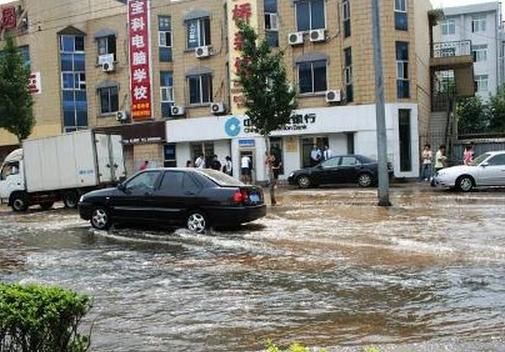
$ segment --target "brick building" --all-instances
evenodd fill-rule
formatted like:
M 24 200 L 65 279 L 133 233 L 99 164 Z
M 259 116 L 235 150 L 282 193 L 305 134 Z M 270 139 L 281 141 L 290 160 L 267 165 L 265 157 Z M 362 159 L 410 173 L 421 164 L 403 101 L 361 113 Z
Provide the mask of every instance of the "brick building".
M 274 50 L 283 50 L 289 78 L 298 92 L 298 107 L 290 125 L 272 135 L 271 141 L 276 154 L 283 162 L 285 178 L 292 170 L 308 165 L 312 145 L 328 146 L 334 154 L 357 153 L 376 158 L 375 115 L 375 93 L 372 43 L 371 4 L 369 0 L 150 0 L 150 70 L 152 93 L 152 120 L 135 121 L 131 113 L 130 69 L 128 7 L 124 2 L 111 0 L 92 0 L 85 2 L 65 0 L 22 0 L 14 3 L 18 16 L 17 43 L 24 51 L 33 73 L 40 73 L 40 94 L 34 94 L 36 123 L 33 138 L 86 128 L 122 133 L 124 139 L 128 171 L 133 172 L 143 160 L 150 160 L 153 165 L 183 166 L 199 154 L 231 156 L 237 171 L 241 155 L 247 154 L 253 158 L 256 180 L 265 179 L 264 158 L 265 142 L 252 132 L 240 103 L 240 93 L 234 81 L 236 16 L 245 16 L 258 31 L 266 36 Z M 431 108 L 430 93 L 430 28 L 428 12 L 431 7 L 429 0 L 383 0 L 381 7 L 383 53 L 389 157 L 399 177 L 417 176 L 420 136 L 428 136 Z M 14 137 L 0 131 L 0 153 L 15 147 Z M 129 118 L 123 121 L 118 112 L 124 111 Z

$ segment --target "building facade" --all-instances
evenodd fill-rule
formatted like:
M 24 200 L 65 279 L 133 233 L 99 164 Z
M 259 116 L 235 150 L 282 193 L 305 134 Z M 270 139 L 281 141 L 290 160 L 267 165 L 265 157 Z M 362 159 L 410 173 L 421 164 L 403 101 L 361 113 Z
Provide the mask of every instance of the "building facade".
M 498 88 L 503 82 L 503 44 L 501 30 L 501 2 L 492 2 L 456 7 L 448 7 L 443 9 L 445 18 L 440 22 L 441 41 L 444 43 L 451 43 L 466 40 L 471 41 L 471 52 L 473 56 L 474 66 L 475 93 L 485 100 L 491 95 L 496 94 Z
M 275 154 L 283 163 L 282 177 L 287 177 L 291 171 L 308 165 L 310 151 L 315 144 L 319 147 L 329 146 L 333 154 L 357 153 L 376 158 L 375 111 L 375 94 L 372 40 L 371 5 L 369 0 L 149 0 L 148 42 L 140 43 L 134 32 L 140 28 L 139 22 L 133 23 L 129 5 L 119 1 L 92 0 L 82 3 L 65 0 L 36 1 L 26 0 L 15 3 L 19 15 L 27 16 L 26 28 L 16 30 L 18 46 L 27 52 L 32 72 L 39 74 L 41 91 L 34 96 L 36 122 L 33 137 L 57 134 L 87 128 L 123 134 L 128 171 L 132 173 L 146 159 L 154 166 L 184 166 L 202 153 L 209 157 L 215 154 L 222 160 L 231 155 L 235 170 L 239 170 L 239 160 L 244 154 L 252 158 L 255 181 L 266 180 L 264 164 L 265 141 L 253 132 L 242 105 L 235 69 L 238 52 L 235 21 L 247 19 L 269 42 L 273 50 L 283 50 L 289 79 L 297 90 L 298 107 L 290 123 L 281 130 L 273 133 L 270 141 Z M 431 113 L 430 90 L 430 32 L 428 18 L 429 0 L 383 0 L 381 8 L 384 77 L 389 158 L 398 177 L 412 177 L 418 174 L 420 136 L 427 135 Z M 130 49 L 141 44 L 150 46 L 149 72 L 151 93 L 151 119 L 139 121 L 132 116 L 132 79 L 145 79 L 132 70 L 135 60 Z M 0 132 L 1 148 L 12 148 L 16 141 L 5 132 Z

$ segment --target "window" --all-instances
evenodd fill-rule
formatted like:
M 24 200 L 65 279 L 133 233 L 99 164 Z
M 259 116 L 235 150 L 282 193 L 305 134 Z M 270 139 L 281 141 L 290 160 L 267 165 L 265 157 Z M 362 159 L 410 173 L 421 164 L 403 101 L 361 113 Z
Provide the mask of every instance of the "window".
M 327 88 L 326 66 L 327 64 L 326 60 L 320 60 L 322 61 L 306 62 L 301 63 L 298 65 L 299 83 L 299 92 L 302 94 L 306 93 L 310 93 L 325 92 Z
M 408 172 L 412 171 L 411 143 L 411 121 L 410 110 L 406 109 L 399 109 L 399 142 L 400 164 L 400 170 L 403 172 Z
M 17 161 L 13 161 L 15 162 L 8 162 L 10 163 L 4 165 L 2 170 L 1 172 L 0 179 L 2 180 L 6 180 L 7 177 L 20 174 L 19 173 L 19 162 Z
M 339 166 L 340 160 L 342 158 L 338 157 L 334 157 L 336 158 L 332 158 L 321 163 L 321 165 L 323 169 L 335 168 Z
M 315 29 L 323 29 L 326 27 L 325 22 L 325 7 L 324 0 L 302 0 L 296 2 L 296 8 L 297 30 L 300 31 L 309 31 Z
M 351 15 L 350 4 L 349 0 L 344 0 L 342 4 L 343 21 L 343 25 L 344 37 L 345 38 L 349 37 L 351 34 Z
M 487 45 L 474 45 L 473 47 L 472 45 L 472 50 L 473 58 L 474 62 L 479 62 L 486 61 L 487 59 Z
M 407 4 L 407 0 L 395 0 L 395 6 L 394 10 L 395 18 L 395 29 L 400 30 L 407 31 L 408 29 L 408 23 Z
M 30 69 L 31 65 L 31 61 L 29 51 L 29 46 L 21 46 L 19 48 L 23 62 L 26 68 Z
M 354 133 L 351 132 L 346 134 L 347 154 L 354 154 L 355 152 L 355 142 Z
M 447 19 L 441 23 L 441 28 L 443 36 L 444 35 L 450 35 L 455 34 L 456 28 L 455 20 L 453 19 Z
M 174 102 L 173 74 L 173 73 L 169 71 L 160 71 L 160 97 L 162 117 L 166 118 L 171 117 L 171 107 L 173 106 Z
M 409 47 L 408 43 L 404 42 L 396 42 L 396 52 L 397 74 L 397 98 L 410 98 L 409 79 L 409 63 L 408 65 L 409 57 Z
M 212 76 L 209 74 L 204 74 L 202 75 L 192 76 L 188 77 L 189 93 L 189 104 L 204 104 L 212 102 Z
M 210 19 L 207 17 L 198 19 L 190 20 L 186 22 L 187 32 L 187 48 L 192 49 L 197 47 L 211 45 L 210 24 Z
M 358 160 L 354 157 L 348 156 L 344 156 L 341 161 L 340 166 L 353 166 L 360 165 L 360 161 Z
M 181 190 L 183 185 L 183 180 L 185 176 L 186 175 L 182 172 L 172 171 L 168 171 L 164 173 L 163 179 L 160 186 L 160 190 L 167 193 L 180 193 Z
M 129 181 L 126 185 L 125 189 L 130 192 L 137 190 L 141 191 L 148 190 L 154 190 L 157 180 L 161 172 L 155 171 L 149 171 L 140 174 Z
M 99 56 L 111 54 L 113 54 L 114 60 L 116 60 L 116 37 L 113 35 L 112 35 L 105 37 L 97 38 L 97 51 Z
M 277 4 L 277 0 L 265 0 L 264 3 L 265 22 L 266 38 L 268 43 L 270 47 L 279 47 L 279 40 L 278 29 L 279 31 L 278 23 Z
M 346 93 L 346 101 L 348 102 L 352 102 L 353 100 L 353 85 L 352 62 L 352 49 L 349 47 L 344 50 L 344 78 Z
M 60 58 L 62 101 L 63 120 L 64 132 L 70 132 L 82 129 L 86 129 L 88 125 L 86 86 L 85 59 L 84 48 L 84 37 L 80 35 L 62 35 L 59 37 L 60 47 Z
M 171 21 L 171 17 L 167 16 L 158 16 L 159 42 L 159 58 L 160 62 L 168 62 L 172 61 L 172 42 Z
M 505 165 L 505 154 L 501 154 L 495 156 L 490 159 L 489 158 L 488 165 L 491 166 L 500 166 Z
M 166 144 L 164 147 L 164 167 L 176 167 L 177 165 L 176 152 L 176 144 Z
M 475 81 L 476 91 L 479 92 L 487 92 L 488 90 L 488 75 L 476 75 L 475 77 Z
M 485 32 L 486 30 L 486 16 L 484 15 L 479 15 L 477 16 L 472 16 L 472 32 Z
M 101 88 L 98 90 L 100 99 L 101 114 L 108 114 L 119 111 L 118 105 L 119 107 L 118 98 L 118 89 L 117 85 L 112 87 Z
M 214 143 L 210 142 L 201 142 L 197 143 L 191 143 L 190 146 L 191 155 L 191 159 L 194 163 L 199 156 L 203 154 L 205 159 L 206 159 L 206 165 L 208 166 L 210 165 L 210 161 L 215 153 L 214 152 Z

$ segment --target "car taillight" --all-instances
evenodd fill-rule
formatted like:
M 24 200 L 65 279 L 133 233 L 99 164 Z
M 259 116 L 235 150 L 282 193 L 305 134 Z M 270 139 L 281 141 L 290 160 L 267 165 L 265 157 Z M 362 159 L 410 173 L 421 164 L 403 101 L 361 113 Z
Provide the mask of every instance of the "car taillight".
M 232 198 L 234 203 L 241 204 L 247 202 L 248 198 L 248 195 L 246 191 L 244 190 L 238 190 L 233 194 L 233 198 Z

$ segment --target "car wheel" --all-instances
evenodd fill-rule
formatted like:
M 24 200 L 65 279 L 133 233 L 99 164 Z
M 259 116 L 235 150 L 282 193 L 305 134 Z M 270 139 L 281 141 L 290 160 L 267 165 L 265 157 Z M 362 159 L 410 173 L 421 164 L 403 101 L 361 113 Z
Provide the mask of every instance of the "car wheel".
M 77 208 L 78 204 L 78 196 L 77 192 L 73 191 L 69 191 L 64 193 L 63 198 L 64 206 L 67 208 L 73 209 Z
M 358 184 L 359 186 L 364 188 L 372 186 L 373 180 L 371 175 L 367 173 L 363 173 L 358 176 Z
M 459 190 L 463 192 L 468 192 L 472 190 L 474 186 L 474 182 L 472 177 L 470 176 L 465 175 L 458 178 L 456 185 L 458 189 Z
M 20 193 L 13 195 L 12 202 L 12 209 L 16 212 L 23 212 L 27 210 L 28 209 L 28 205 L 27 200 L 25 195 L 21 193 Z
M 299 187 L 300 188 L 305 189 L 310 187 L 311 185 L 311 181 L 309 177 L 304 175 L 297 177 L 297 183 Z
M 90 222 L 92 226 L 96 229 L 101 230 L 107 230 L 110 228 L 111 224 L 111 220 L 110 216 L 108 212 L 105 208 L 101 207 L 96 207 L 98 208 L 93 209 Z
M 199 211 L 195 211 L 190 213 L 187 219 L 186 223 L 187 229 L 193 232 L 201 234 L 205 232 L 208 226 L 207 220 L 205 215 L 201 212 Z
M 54 202 L 47 202 L 40 204 L 40 208 L 43 210 L 48 210 L 52 208 L 54 204 Z

